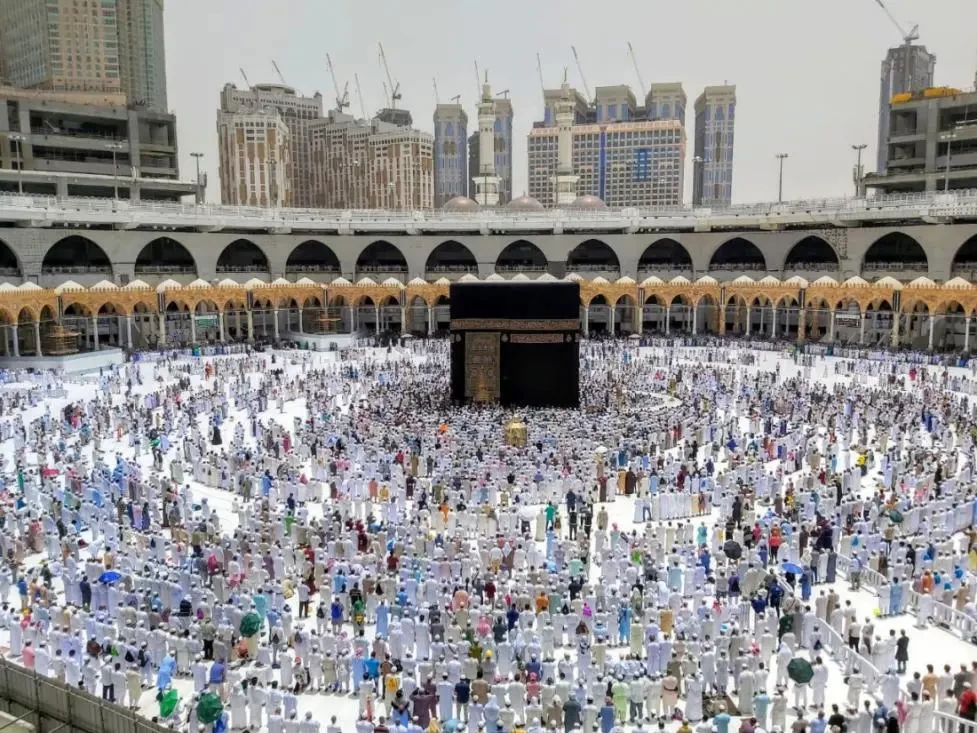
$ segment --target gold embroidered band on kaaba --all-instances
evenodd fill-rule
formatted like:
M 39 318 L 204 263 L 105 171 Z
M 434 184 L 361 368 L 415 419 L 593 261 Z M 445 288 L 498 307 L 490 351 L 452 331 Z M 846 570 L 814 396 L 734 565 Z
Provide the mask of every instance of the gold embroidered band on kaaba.
M 450 322 L 451 330 L 467 331 L 476 330 L 509 331 L 533 331 L 580 330 L 580 319 L 475 319 L 455 319 Z

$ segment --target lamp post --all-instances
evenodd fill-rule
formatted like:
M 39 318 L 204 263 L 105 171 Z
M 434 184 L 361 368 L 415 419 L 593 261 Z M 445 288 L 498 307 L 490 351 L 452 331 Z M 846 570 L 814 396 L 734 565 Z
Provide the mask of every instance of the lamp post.
M 784 160 L 789 157 L 789 153 L 780 153 L 775 156 L 779 161 L 779 173 L 778 196 L 778 203 L 782 203 L 783 199 L 783 178 Z
M 22 160 L 22 146 L 25 138 L 22 134 L 17 133 L 8 135 L 8 139 L 12 142 L 16 143 L 15 152 L 16 167 L 18 172 L 18 192 L 21 196 L 23 193 Z
M 703 183 L 697 176 L 697 171 L 701 172 L 701 167 L 704 162 L 704 158 L 701 156 L 694 156 L 692 160 L 693 164 L 693 185 L 692 200 L 693 206 L 701 204 L 702 196 L 702 189 Z M 696 201 L 696 191 L 697 185 L 699 192 L 698 201 Z
M 863 177 L 861 160 L 862 156 L 862 151 L 867 148 L 866 144 L 851 145 L 852 150 L 856 151 L 857 156 L 857 160 L 854 172 L 855 195 L 857 197 L 861 195 L 861 181 Z
M 195 159 L 196 167 L 197 200 L 199 204 L 203 202 L 203 197 L 200 190 L 201 184 L 200 161 L 204 154 L 199 152 L 191 152 L 190 155 Z

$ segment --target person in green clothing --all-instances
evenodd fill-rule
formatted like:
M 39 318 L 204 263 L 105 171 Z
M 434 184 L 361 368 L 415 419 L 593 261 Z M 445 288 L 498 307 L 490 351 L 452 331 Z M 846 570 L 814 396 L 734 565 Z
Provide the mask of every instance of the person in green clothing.
M 619 679 L 612 687 L 612 696 L 617 720 L 622 724 L 626 722 L 627 718 L 628 699 L 630 690 L 629 686 L 623 679 Z
M 545 509 L 546 525 L 546 529 L 552 529 L 554 526 L 556 515 L 557 508 L 552 502 L 548 502 Z

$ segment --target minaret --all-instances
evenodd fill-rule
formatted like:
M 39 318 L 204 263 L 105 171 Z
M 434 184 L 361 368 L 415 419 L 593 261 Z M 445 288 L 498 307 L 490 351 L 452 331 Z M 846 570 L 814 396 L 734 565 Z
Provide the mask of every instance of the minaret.
M 476 187 L 475 200 L 481 206 L 497 206 L 499 202 L 499 187 L 500 179 L 496 176 L 494 167 L 496 106 L 491 93 L 491 87 L 488 81 L 488 74 L 486 71 L 485 82 L 482 87 L 482 94 L 478 109 L 479 139 L 479 167 L 477 173 L 473 178 Z
M 556 193 L 555 206 L 566 206 L 572 203 L 577 196 L 577 184 L 579 177 L 574 175 L 572 157 L 572 128 L 574 120 L 574 110 L 569 86 L 565 78 L 561 88 L 561 96 L 555 106 L 555 118 L 558 131 L 558 159 L 556 173 L 553 179 Z

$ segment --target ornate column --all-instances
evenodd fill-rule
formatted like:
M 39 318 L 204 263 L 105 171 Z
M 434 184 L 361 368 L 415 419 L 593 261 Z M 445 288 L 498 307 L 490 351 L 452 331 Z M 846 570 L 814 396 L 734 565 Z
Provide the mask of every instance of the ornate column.
M 721 305 L 718 309 L 718 326 L 717 331 L 719 335 L 724 335 L 726 332 L 726 305 Z
M 279 339 L 279 310 L 277 307 L 273 309 L 274 327 L 273 326 L 274 337 L 276 341 Z
M 191 340 L 191 344 L 195 344 L 197 340 L 196 329 L 196 317 L 195 312 L 190 312 L 190 324 Z
M 797 343 L 803 343 L 805 339 L 806 321 L 806 307 L 800 307 L 798 313 Z
M 223 311 L 218 311 L 219 340 L 223 343 L 225 340 L 225 330 L 224 315 Z
M 427 311 L 427 333 L 429 336 L 434 334 L 435 330 L 435 311 L 433 306 L 428 306 Z
M 833 308 L 830 312 L 829 331 L 829 337 L 828 339 L 830 343 L 834 343 L 835 325 L 835 311 Z
M 665 312 L 665 334 L 668 335 L 670 334 L 670 304 L 666 305 Z
M 158 316 L 159 330 L 159 336 L 158 343 L 161 345 L 165 345 L 166 341 L 165 316 L 165 312 L 160 312 Z
M 697 335 L 697 316 L 698 310 L 697 305 L 694 305 L 692 309 L 692 334 L 693 336 Z
M 775 339 L 777 336 L 777 309 L 775 305 L 772 309 L 772 324 L 771 337 Z
M 253 314 L 251 309 L 246 310 L 246 316 L 248 336 L 247 337 L 249 341 L 254 341 L 253 318 Z
M 19 345 L 18 326 L 16 323 L 12 325 L 13 347 L 13 355 L 15 358 L 20 356 L 19 349 Z
M 967 316 L 965 320 L 965 332 L 964 345 L 963 349 L 965 353 L 969 351 L 969 336 L 971 320 L 971 316 Z
M 761 305 L 760 310 L 761 316 L 760 314 L 759 332 L 762 337 L 764 335 L 765 321 L 765 309 Z
M 379 305 L 374 305 L 376 318 L 375 323 L 375 331 L 378 335 L 381 330 L 380 313 L 380 309 Z
M 865 326 L 867 314 L 863 312 L 860 319 L 860 327 L 859 344 L 862 345 L 864 344 Z
M 608 321 L 609 332 L 612 336 L 614 335 L 615 313 L 615 306 L 610 304 L 608 312 L 609 323 Z
M 127 347 L 131 350 L 133 346 L 132 332 L 133 316 L 130 314 L 126 316 L 126 341 Z
M 304 334 L 304 325 L 303 321 L 304 315 L 304 307 L 299 305 L 298 310 L 298 331 L 300 334 Z M 223 336 L 221 338 L 223 341 Z
M 895 310 L 892 314 L 893 320 L 891 342 L 892 347 L 898 347 L 900 339 L 900 312 Z
M 751 306 L 746 306 L 746 320 L 744 333 L 749 337 L 751 330 L 751 313 L 752 309 Z
M 635 332 L 640 335 L 643 331 L 643 305 L 635 304 L 634 323 Z
M 928 317 L 929 324 L 928 345 L 928 349 L 931 350 L 933 349 L 934 341 L 934 334 L 935 318 L 933 314 L 929 312 Z
M 93 347 L 94 350 L 100 350 L 99 336 L 98 331 L 98 320 L 97 315 L 92 315 L 92 325 Z
M 36 350 L 36 356 L 43 356 L 41 344 L 40 323 L 39 321 L 34 321 L 34 335 Z
M 582 327 L 583 336 L 586 337 L 589 335 L 589 305 L 583 308 Z

